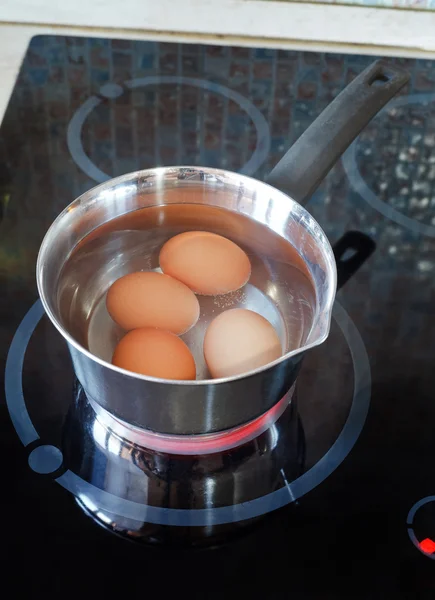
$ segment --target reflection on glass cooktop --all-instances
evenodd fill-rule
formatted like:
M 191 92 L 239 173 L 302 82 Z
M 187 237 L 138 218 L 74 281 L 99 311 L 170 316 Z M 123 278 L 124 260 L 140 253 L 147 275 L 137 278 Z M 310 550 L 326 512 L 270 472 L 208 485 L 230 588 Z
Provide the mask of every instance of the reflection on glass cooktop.
M 137 169 L 178 164 L 222 167 L 262 179 L 291 144 L 352 77 L 372 61 L 371 57 L 235 47 L 41 36 L 32 39 L 0 131 L 0 340 L 2 357 L 8 354 L 5 400 L 0 403 L 1 460 L 5 492 L 2 497 L 3 531 L 11 567 L 5 569 L 5 583 L 17 564 L 27 571 L 19 584 L 49 597 L 65 589 L 122 593 L 138 588 L 149 574 L 171 595 L 187 584 L 195 598 L 217 598 L 230 590 L 256 597 L 335 598 L 432 598 L 435 593 L 432 562 L 435 557 L 435 480 L 432 466 L 435 444 L 431 423 L 435 423 L 432 312 L 435 296 L 435 64 L 428 60 L 392 59 L 411 72 L 410 85 L 375 118 L 332 171 L 307 206 L 333 243 L 346 231 L 359 230 L 376 240 L 377 250 L 338 294 L 329 340 L 307 355 L 297 383 L 297 396 L 270 429 L 236 449 L 207 459 L 170 460 L 161 452 L 146 453 L 100 426 L 85 398 L 73 393 L 73 375 L 65 345 L 42 311 L 34 284 L 36 255 L 44 233 L 57 214 L 82 192 L 110 177 Z M 199 539 L 197 527 L 222 547 L 190 553 L 178 543 Z M 274 480 L 249 487 L 253 471 L 273 462 Z M 148 536 L 159 548 L 128 544 L 106 530 L 131 538 Z M 244 536 L 231 542 L 230 522 L 252 524 Z M 194 534 L 188 533 L 184 514 L 169 511 L 189 508 Z M 177 551 L 166 545 L 178 526 Z M 237 508 L 228 511 L 228 499 L 221 489 L 228 489 Z M 183 486 L 188 474 L 202 489 Z M 147 489 L 148 505 L 137 491 Z

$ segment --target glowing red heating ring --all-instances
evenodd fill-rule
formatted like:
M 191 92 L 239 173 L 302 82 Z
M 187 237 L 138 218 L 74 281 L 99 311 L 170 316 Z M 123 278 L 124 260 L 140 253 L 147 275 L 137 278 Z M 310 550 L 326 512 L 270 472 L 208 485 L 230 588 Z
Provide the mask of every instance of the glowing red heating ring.
M 240 445 L 253 439 L 271 427 L 283 413 L 292 398 L 292 390 L 267 412 L 253 421 L 233 429 L 218 433 L 189 436 L 167 435 L 150 432 L 130 425 L 118 419 L 112 417 L 115 422 L 121 425 L 124 431 L 120 431 L 113 427 L 115 433 L 147 448 L 171 454 L 200 455 L 220 452 Z

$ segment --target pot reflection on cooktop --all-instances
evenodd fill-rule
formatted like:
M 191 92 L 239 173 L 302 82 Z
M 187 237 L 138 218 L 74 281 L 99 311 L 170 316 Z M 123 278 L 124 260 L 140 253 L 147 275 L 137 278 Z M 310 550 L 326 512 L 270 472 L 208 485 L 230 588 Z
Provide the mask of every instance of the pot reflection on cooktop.
M 142 447 L 117 434 L 97 417 L 79 386 L 64 425 L 63 453 L 65 464 L 84 481 L 77 495 L 78 503 L 101 524 L 108 526 L 112 531 L 144 542 L 206 544 L 229 541 L 232 536 L 253 525 L 258 518 L 238 520 L 237 505 L 262 497 L 284 486 L 286 478 L 295 479 L 302 471 L 304 447 L 303 434 L 297 414 L 296 402 L 291 402 L 281 417 L 267 430 L 252 440 L 227 450 L 207 454 L 179 455 Z M 223 509 L 229 522 L 220 523 Z M 175 518 L 177 522 L 168 528 L 169 522 Z M 195 525 L 195 518 L 203 524 Z
M 367 413 L 370 393 L 370 373 L 364 346 L 356 328 L 342 307 L 336 302 L 331 333 L 326 343 L 308 354 L 297 384 L 298 392 L 278 405 L 267 429 L 255 437 L 243 438 L 223 451 L 185 455 L 142 446 L 127 426 L 115 427 L 114 419 L 103 411 L 97 416 L 79 384 L 73 384 L 72 368 L 64 375 L 69 358 L 65 345 L 42 311 L 38 301 L 21 323 L 11 347 L 9 364 L 23 363 L 22 377 L 23 407 L 16 406 L 17 390 L 13 389 L 13 373 L 8 379 L 8 404 L 19 435 L 24 426 L 20 421 L 26 411 L 35 432 L 33 439 L 27 439 L 30 467 L 39 473 L 52 473 L 57 482 L 76 496 L 80 505 L 100 523 L 119 533 L 149 542 L 166 542 L 173 537 L 175 542 L 214 543 L 246 528 L 264 514 L 292 503 L 321 483 L 347 456 L 359 436 Z

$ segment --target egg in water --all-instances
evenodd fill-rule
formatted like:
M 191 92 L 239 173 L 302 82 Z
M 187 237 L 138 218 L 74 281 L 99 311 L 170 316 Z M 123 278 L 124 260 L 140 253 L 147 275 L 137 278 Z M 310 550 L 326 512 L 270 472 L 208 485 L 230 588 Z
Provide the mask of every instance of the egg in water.
M 183 283 L 167 275 L 155 272 L 144 272 L 143 271 L 128 274 L 115 281 L 109 289 L 106 298 L 106 304 L 107 310 L 113 320 L 122 328 L 127 331 L 142 327 L 154 327 L 166 330 L 178 335 L 185 333 L 198 322 L 200 311 L 198 300 L 192 291 Z
M 165 243 L 160 252 L 159 259 L 160 267 L 164 273 L 173 277 L 184 283 L 197 294 L 214 296 L 236 291 L 248 282 L 251 272 L 251 265 L 248 257 L 244 251 L 232 241 L 222 236 L 204 231 L 192 231 L 176 235 Z
M 279 358 L 282 354 L 281 341 L 273 326 L 262 315 L 247 309 L 235 308 L 222 313 L 213 320 L 206 331 L 203 348 L 206 364 L 213 378 L 233 377 L 253 370 L 263 366 Z
M 116 346 L 112 360 L 113 365 L 135 373 L 158 378 L 176 380 L 194 380 L 196 376 L 196 368 L 193 356 L 185 343 L 173 333 L 153 328 L 147 327 L 133 330 L 127 333 Z

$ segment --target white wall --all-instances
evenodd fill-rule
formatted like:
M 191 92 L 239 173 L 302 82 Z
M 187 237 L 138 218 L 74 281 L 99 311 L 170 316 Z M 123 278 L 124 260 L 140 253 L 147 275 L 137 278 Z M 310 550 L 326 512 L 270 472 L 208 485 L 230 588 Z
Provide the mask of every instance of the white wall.
M 307 41 L 319 43 L 338 43 L 435 51 L 435 13 L 418 10 L 381 9 L 362 6 L 346 6 L 334 4 L 251 0 L 78 0 L 74 2 L 66 0 L 13 0 L 8 3 L 4 0 L 0 11 L 0 21 L 7 22 L 87 28 L 90 34 L 96 28 L 112 28 L 122 35 L 122 31 L 182 32 L 192 34 L 220 36 L 243 36 L 276 40 Z
M 250 0 L 75 0 L 17 0 L 0 0 L 0 122 L 3 115 L 28 43 L 33 36 L 42 34 L 77 35 L 116 38 L 145 39 L 172 39 L 201 42 L 341 52 L 435 58 L 435 11 L 386 9 L 358 6 L 297 2 Z

